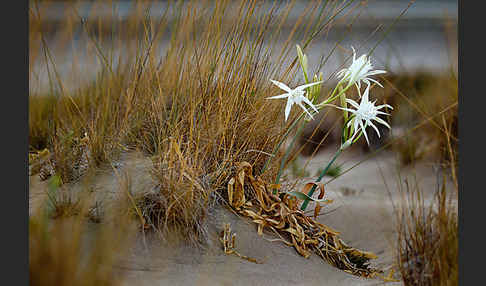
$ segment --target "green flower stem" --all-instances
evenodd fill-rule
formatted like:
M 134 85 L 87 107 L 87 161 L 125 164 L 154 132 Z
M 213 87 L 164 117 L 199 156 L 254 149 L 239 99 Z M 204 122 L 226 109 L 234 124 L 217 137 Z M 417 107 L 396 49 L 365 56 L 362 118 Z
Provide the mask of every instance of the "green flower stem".
M 299 137 L 303 130 L 305 125 L 305 121 L 303 122 L 302 122 L 294 137 L 284 156 L 282 159 L 278 174 L 277 175 L 275 182 L 275 184 L 278 184 L 280 180 L 280 178 L 283 172 L 285 163 L 298 137 Z M 276 193 L 277 195 L 277 191 L 275 188 L 273 191 L 274 196 Z
M 302 113 L 291 125 L 286 132 L 280 141 L 276 146 L 273 151 L 271 156 L 267 159 L 260 173 L 263 174 L 274 156 L 279 149 L 282 144 L 290 133 L 300 121 L 306 113 Z M 348 84 L 344 89 L 341 86 L 344 81 L 342 79 L 337 85 L 327 100 L 320 104 L 321 108 L 325 105 L 339 97 L 343 95 L 352 84 Z M 276 179 L 276 184 L 278 184 L 282 173 L 285 162 L 297 138 L 302 131 L 304 126 L 305 121 L 299 128 L 284 156 Z M 324 172 L 317 182 L 319 182 L 325 174 L 325 173 L 337 156 L 342 150 L 340 149 L 335 157 L 331 162 L 326 168 Z M 315 185 L 311 190 L 311 195 L 315 189 Z M 308 204 L 308 200 L 306 200 L 303 206 Z M 339 92 L 337 95 L 336 93 L 339 88 Z M 274 194 L 276 193 L 276 190 L 273 190 Z
M 348 138 L 348 128 L 346 128 L 346 124 L 348 121 L 348 111 L 344 110 L 343 111 L 344 123 L 345 125 L 343 126 L 344 132 L 344 140 L 345 142 Z M 340 99 L 341 101 L 341 105 L 343 108 L 347 108 L 346 97 L 344 93 L 342 91 L 341 93 Z M 342 90 L 342 88 L 340 88 L 341 92 Z
M 339 93 L 336 95 L 334 95 L 340 86 L 341 86 L 342 82 L 343 81 L 340 81 L 333 91 L 331 95 L 330 95 L 328 99 L 320 104 L 322 106 L 329 103 L 333 101 L 337 98 L 339 97 L 347 91 L 352 85 L 350 85 L 348 84 L 344 89 L 340 89 Z
M 341 148 L 339 148 L 339 149 L 335 154 L 331 161 L 330 161 L 326 167 L 321 173 L 316 181 L 316 183 L 321 181 L 330 167 L 341 153 L 343 149 Z M 305 211 L 309 202 L 309 199 L 305 199 L 301 207 L 301 211 Z M 316 185 L 313 185 L 313 186 L 309 192 L 308 195 L 310 197 L 312 196 L 316 188 Z

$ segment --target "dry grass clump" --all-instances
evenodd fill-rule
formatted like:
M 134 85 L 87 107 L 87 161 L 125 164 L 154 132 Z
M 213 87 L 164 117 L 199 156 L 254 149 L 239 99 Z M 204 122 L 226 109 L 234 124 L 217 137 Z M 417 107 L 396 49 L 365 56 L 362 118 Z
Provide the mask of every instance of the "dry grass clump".
M 119 274 L 114 267 L 120 255 L 126 247 L 130 223 L 119 216 L 110 223 L 101 225 L 93 225 L 87 222 L 84 215 L 88 210 L 83 206 L 79 215 L 68 218 L 53 220 L 48 219 L 45 208 L 41 208 L 29 218 L 29 281 L 31 285 L 120 285 L 121 280 Z
M 49 179 L 48 186 L 47 194 L 48 198 L 46 208 L 47 213 L 49 218 L 66 218 L 74 216 L 79 215 L 82 209 L 81 202 L 80 198 L 64 187 L 61 186 L 61 179 L 59 175 L 55 175 Z
M 189 161 L 187 157 L 183 156 L 179 147 L 173 140 L 169 147 L 175 149 L 165 153 L 163 158 L 160 157 L 154 158 L 154 166 L 151 171 L 153 177 L 156 184 L 152 191 L 137 196 L 134 200 L 145 229 L 152 229 L 159 232 L 166 238 L 173 233 L 179 233 L 186 239 L 196 245 L 206 242 L 208 238 L 206 223 L 206 219 L 211 206 L 210 201 L 211 193 L 210 182 L 206 178 L 210 177 L 202 173 L 202 170 L 191 165 L 193 162 Z
M 413 74 L 407 74 L 385 77 L 385 85 L 384 98 L 395 107 L 393 114 L 394 125 L 409 128 L 421 123 L 426 122 L 420 128 L 404 135 L 392 145 L 392 149 L 399 152 L 402 165 L 408 165 L 422 159 L 440 160 L 444 163 L 449 160 L 449 143 L 453 150 L 457 150 L 458 134 L 457 115 L 458 89 L 457 78 L 452 72 L 438 75 L 425 72 L 420 72 Z M 433 116 L 447 109 L 441 116 Z
M 221 20 L 229 3 L 220 1 L 212 12 L 199 8 L 194 3 L 190 3 L 187 12 L 182 13 L 171 34 L 171 40 L 166 56 L 156 65 L 155 60 L 149 56 L 146 67 L 134 89 L 132 104 L 137 107 L 132 110 L 127 129 L 127 136 L 131 145 L 136 146 L 152 157 L 154 164 L 152 175 L 157 186 L 155 194 L 150 194 L 142 200 L 142 212 L 148 216 L 147 221 L 163 232 L 181 230 L 190 241 L 199 241 L 206 236 L 203 226 L 213 192 L 222 188 L 234 170 L 234 162 L 244 159 L 251 162 L 261 169 L 280 136 L 281 128 L 278 118 L 282 115 L 279 106 L 264 99 L 269 93 L 267 79 L 278 71 L 263 52 L 265 21 L 251 28 L 250 21 L 256 3 L 241 4 L 239 12 L 241 18 L 232 22 L 230 28 L 221 29 Z M 271 21 L 271 17 L 267 15 L 260 20 Z M 266 175 L 271 175 L 276 170 L 270 170 Z
M 29 108 L 29 143 L 30 151 L 41 150 L 47 147 L 49 143 L 47 138 L 50 138 L 53 131 L 53 120 L 52 120 L 57 99 L 56 97 L 52 96 L 47 96 L 43 97 L 39 96 L 29 96 L 29 107 L 36 107 L 34 108 Z
M 452 203 L 451 197 L 446 192 L 445 184 L 437 193 L 431 206 L 426 206 L 420 190 L 408 187 L 406 191 L 407 200 L 399 212 L 398 219 L 398 225 L 397 264 L 405 285 L 457 285 L 458 281 L 458 230 L 457 209 Z
M 296 71 L 293 42 L 302 40 L 306 45 L 322 31 L 330 27 L 347 3 L 336 1 L 309 4 L 288 35 L 281 35 L 281 29 L 295 3 L 273 4 L 256 1 L 193 1 L 169 3 L 167 9 L 160 12 L 160 18 L 152 19 L 145 14 L 152 1 L 140 1 L 125 19 L 123 25 L 116 20 L 108 25 L 99 15 L 81 20 L 74 5 L 66 12 L 65 23 L 56 32 L 59 41 L 52 45 L 48 44 L 43 18 L 47 6 L 30 5 L 30 38 L 31 62 L 39 61 L 47 66 L 50 88 L 47 94 L 31 94 L 29 105 L 29 138 L 33 152 L 47 147 L 54 156 L 55 173 L 61 176 L 64 183 L 69 181 L 76 158 L 77 141 L 64 138 L 86 138 L 89 168 L 95 168 L 115 160 L 122 150 L 141 150 L 154 161 L 152 173 L 156 190 L 140 200 L 138 205 L 151 225 L 166 232 L 169 226 L 183 231 L 190 240 L 199 241 L 203 231 L 201 227 L 215 192 L 221 192 L 235 171 L 235 162 L 248 161 L 259 173 L 285 131 L 284 121 L 281 103 L 264 99 L 274 93 L 276 88 L 271 86 L 269 79 L 291 81 Z M 67 47 L 75 35 L 85 40 L 86 48 L 102 64 L 96 80 L 87 87 L 72 90 L 64 86 L 54 59 L 54 48 Z M 281 155 L 278 151 L 263 176 L 270 178 L 275 176 Z M 110 40 L 101 37 L 100 31 L 111 28 Z M 116 49 L 124 51 L 116 60 Z M 284 46 L 276 46 L 283 38 Z M 32 79 L 36 75 L 31 67 Z M 74 56 L 73 62 L 80 61 Z
M 61 176 L 64 183 L 69 182 L 79 177 L 77 174 L 79 165 L 83 164 L 90 168 L 95 168 L 114 159 L 121 150 L 120 142 L 122 118 L 125 107 L 121 93 L 122 84 L 120 79 L 114 78 L 106 79 L 100 78 L 96 83 L 86 88 L 62 95 L 30 95 L 29 100 L 29 145 L 32 152 L 46 148 L 50 151 L 55 173 Z
M 405 191 L 402 191 L 403 203 L 397 213 L 397 231 L 398 235 L 397 248 L 397 264 L 405 285 L 457 285 L 458 281 L 458 223 L 457 200 L 458 196 L 457 157 L 457 81 L 445 78 L 440 86 L 445 94 L 444 99 L 448 103 L 434 102 L 430 97 L 428 103 L 428 109 L 423 105 L 423 110 L 434 110 L 448 104 L 449 110 L 441 114 L 437 121 L 431 121 L 429 125 L 424 128 L 437 142 L 438 146 L 434 151 L 440 155 L 436 162 L 442 163 L 442 173 L 444 177 L 442 185 L 438 185 L 437 191 L 431 202 L 426 202 L 421 189 L 417 185 L 414 189 L 407 183 Z M 446 185 L 447 177 L 451 178 L 453 185 L 452 191 L 446 191 Z M 432 80 L 432 87 L 428 90 L 439 90 L 436 86 L 440 81 Z M 436 101 L 441 97 L 436 93 Z

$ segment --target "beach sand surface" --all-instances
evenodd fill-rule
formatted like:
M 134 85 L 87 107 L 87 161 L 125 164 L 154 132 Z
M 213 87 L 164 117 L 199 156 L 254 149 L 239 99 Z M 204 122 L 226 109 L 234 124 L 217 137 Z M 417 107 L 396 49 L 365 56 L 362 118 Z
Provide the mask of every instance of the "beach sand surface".
M 295 249 L 277 241 L 268 241 L 277 238 L 271 232 L 264 232 L 263 236 L 258 236 L 256 225 L 246 218 L 240 216 L 219 205 L 211 213 L 207 221 L 210 239 L 208 245 L 199 249 L 186 244 L 162 241 L 154 234 L 139 234 L 126 256 L 115 266 L 123 279 L 125 285 L 328 285 L 379 285 L 384 283 L 381 279 L 367 279 L 351 275 L 330 265 L 315 254 L 306 259 L 297 253 Z M 399 183 L 409 179 L 410 184 L 417 182 L 423 191 L 426 202 L 430 202 L 437 189 L 437 168 L 425 161 L 409 167 L 399 167 L 396 154 L 385 151 L 365 160 L 369 154 L 351 150 L 340 156 L 336 163 L 342 165 L 342 170 L 346 170 L 360 162 L 356 167 L 336 178 L 324 177 L 327 198 L 334 199 L 332 203 L 322 209 L 318 221 L 340 232 L 340 237 L 349 245 L 358 249 L 375 253 L 379 257 L 373 261 L 372 265 L 384 270 L 387 275 L 393 265 L 393 251 L 396 238 L 394 209 L 402 199 L 399 189 Z M 151 181 L 147 171 L 150 166 L 150 161 L 138 155 L 128 154 L 115 171 L 107 170 L 96 177 L 92 187 L 96 192 L 97 199 L 110 202 L 118 195 L 117 190 L 123 173 L 131 177 L 133 192 L 140 192 L 151 188 Z M 226 223 L 230 224 L 232 230 L 236 235 L 236 250 L 240 253 L 264 263 L 256 264 L 233 255 L 225 255 L 218 239 L 219 234 Z M 45 197 L 46 182 L 40 182 L 37 176 L 31 176 L 30 181 L 29 206 L 30 212 L 40 205 Z M 324 150 L 309 161 L 306 170 L 313 175 L 329 161 L 333 154 L 331 150 Z M 289 179 L 297 188 L 317 177 Z M 304 165 L 307 159 L 300 157 L 298 163 Z M 71 187 L 78 191 L 82 188 L 75 185 Z M 391 285 L 401 285 L 401 283 L 387 283 Z

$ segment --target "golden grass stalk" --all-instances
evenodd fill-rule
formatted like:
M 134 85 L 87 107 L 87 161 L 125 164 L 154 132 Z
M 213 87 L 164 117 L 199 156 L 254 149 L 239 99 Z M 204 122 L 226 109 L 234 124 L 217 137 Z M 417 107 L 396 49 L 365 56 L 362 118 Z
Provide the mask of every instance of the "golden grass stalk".
M 45 65 L 50 72 L 50 91 L 31 94 L 29 104 L 29 138 L 33 151 L 48 148 L 61 163 L 55 164 L 56 172 L 63 177 L 63 182 L 68 182 L 73 164 L 73 160 L 64 159 L 80 146 L 62 139 L 68 137 L 83 138 L 86 134 L 90 168 L 96 168 L 116 160 L 121 151 L 139 149 L 154 161 L 152 173 L 156 187 L 141 198 L 136 198 L 136 203 L 150 225 L 163 232 L 171 228 L 195 234 L 186 236 L 193 241 L 199 241 L 204 232 L 202 225 L 207 209 L 218 198 L 236 169 L 235 162 L 246 161 L 251 163 L 256 170 L 261 171 L 265 162 L 286 131 L 281 119 L 283 111 L 280 104 L 264 99 L 274 92 L 268 79 L 273 78 L 290 82 L 295 74 L 297 57 L 291 56 L 294 45 L 289 45 L 304 34 L 305 45 L 331 24 L 352 1 L 343 4 L 338 1 L 312 2 L 293 27 L 290 35 L 285 35 L 285 44 L 280 46 L 281 32 L 295 1 L 281 6 L 258 1 L 193 1 L 170 3 L 157 20 L 144 14 L 151 2 L 139 1 L 122 22 L 108 22 L 100 17 L 81 18 L 75 5 L 70 6 L 63 21 L 69 24 L 59 26 L 59 45 L 50 45 L 51 34 L 43 15 L 48 6 L 35 4 L 30 7 L 31 27 L 31 60 Z M 87 52 L 101 64 L 95 81 L 84 87 L 69 89 L 60 79 L 55 57 L 58 48 L 74 40 L 74 35 L 83 39 L 80 49 Z M 274 177 L 282 154 L 278 151 L 263 176 L 269 178 Z M 111 38 L 102 37 L 104 30 L 111 31 Z M 75 53 L 72 63 L 82 61 Z M 322 5 L 319 14 L 314 14 L 317 5 Z M 35 71 L 31 69 L 31 79 L 36 77 Z M 116 50 L 123 51 L 117 60 Z M 116 19 L 116 11 L 109 19 Z M 278 60 L 272 57 L 278 54 Z
M 457 137 L 457 129 L 453 130 L 453 125 L 457 123 L 457 110 L 446 120 L 445 114 L 441 115 L 443 135 L 440 139 L 445 149 L 441 161 L 446 162 L 446 170 L 451 169 L 451 177 L 455 188 L 453 192 L 446 191 L 446 177 L 444 176 L 442 184 L 438 189 L 430 206 L 425 204 L 422 192 L 418 187 L 413 189 L 407 184 L 403 194 L 404 199 L 401 207 L 397 213 L 398 218 L 397 227 L 398 236 L 397 245 L 397 264 L 405 285 L 458 285 L 458 212 L 457 206 L 458 190 L 458 183 L 456 175 L 457 150 L 451 143 L 451 138 Z M 457 96 L 457 89 L 455 95 Z
M 406 201 L 398 212 L 398 222 L 397 265 L 405 285 L 457 285 L 458 281 L 458 230 L 457 209 L 452 203 L 451 197 L 447 193 L 445 183 L 434 197 L 433 204 L 426 206 L 420 190 L 406 186 Z
M 48 219 L 46 205 L 38 209 L 29 219 L 29 280 L 31 285 L 120 285 L 121 277 L 116 269 L 116 263 L 126 249 L 131 228 L 126 216 L 114 215 L 110 222 L 95 225 L 87 221 L 85 217 L 88 213 L 88 205 L 86 200 L 80 200 L 79 205 L 79 215 L 52 220 Z

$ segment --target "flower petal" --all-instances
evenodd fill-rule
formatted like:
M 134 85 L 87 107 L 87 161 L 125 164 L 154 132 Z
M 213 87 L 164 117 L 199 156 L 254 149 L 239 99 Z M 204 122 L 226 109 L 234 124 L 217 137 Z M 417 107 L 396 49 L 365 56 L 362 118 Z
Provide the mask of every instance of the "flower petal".
M 346 102 L 350 104 L 357 109 L 359 108 L 359 106 L 357 102 L 351 99 L 348 99 L 347 97 Z
M 311 119 L 313 119 L 313 116 L 312 115 L 300 101 L 296 103 L 305 111 L 303 112 L 306 112 L 308 114 Z
M 375 117 L 374 120 L 383 125 L 384 125 L 390 129 L 391 129 L 390 125 L 385 121 L 382 119 L 378 117 Z
M 341 70 L 336 73 L 336 77 L 339 78 L 345 75 L 348 70 L 349 69 L 345 68 Z
M 383 86 L 377 81 L 373 79 L 365 77 L 367 78 L 363 79 L 363 81 L 368 81 L 368 80 L 373 82 L 377 84 L 378 85 L 383 88 Z
M 354 121 L 353 128 L 355 131 L 356 132 L 358 132 L 359 126 L 359 122 L 361 121 L 355 119 L 354 118 L 353 123 Z
M 368 144 L 369 145 L 370 145 L 367 134 L 366 133 L 365 129 L 366 127 L 364 126 L 362 121 L 360 121 L 361 130 L 362 130 L 366 140 Z
M 364 92 L 361 100 L 361 103 L 366 102 L 364 103 L 369 102 L 369 90 L 370 86 L 368 83 L 367 87 Z
M 324 81 L 318 81 L 320 82 L 316 82 L 303 85 L 296 87 L 295 90 L 303 90 L 307 88 L 308 87 L 318 84 L 322 83 Z
M 376 111 L 376 114 L 379 115 L 388 115 L 389 117 L 390 114 L 384 112 L 378 111 Z
M 284 93 L 286 94 L 283 94 L 275 96 L 268 97 L 265 99 L 273 99 L 286 98 L 290 96 L 290 94 L 288 93 Z
M 302 96 L 302 100 L 307 104 L 316 112 L 318 112 L 318 110 L 308 98 L 304 96 Z
M 383 107 L 387 107 L 393 110 L 393 107 L 387 104 L 383 104 L 383 105 L 376 106 L 376 108 L 377 110 L 383 108 Z
M 343 108 L 343 107 L 336 106 L 336 108 L 346 111 L 353 113 L 356 113 L 356 110 L 347 108 Z
M 379 74 L 388 73 L 384 70 L 374 70 L 369 72 L 368 71 L 367 76 Z
M 293 102 L 292 98 L 289 98 L 286 104 L 285 113 L 285 118 L 286 122 L 289 116 L 290 112 Z
M 370 121 L 368 121 L 369 125 L 373 127 L 377 134 L 380 139 L 380 134 L 378 128 Z
M 288 92 L 291 92 L 292 91 L 288 86 L 283 83 L 279 82 L 275 80 L 269 80 L 280 88 Z

